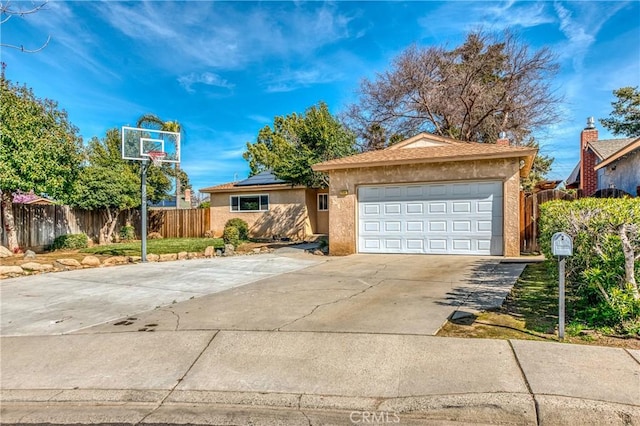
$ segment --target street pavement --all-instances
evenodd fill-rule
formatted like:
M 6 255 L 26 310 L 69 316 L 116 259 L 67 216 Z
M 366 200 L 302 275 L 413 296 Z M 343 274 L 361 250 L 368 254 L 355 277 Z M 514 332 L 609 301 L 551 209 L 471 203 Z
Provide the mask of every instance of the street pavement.
M 640 351 L 533 341 L 443 338 L 432 336 L 449 316 L 499 305 L 524 266 L 500 258 L 364 255 L 337 258 L 285 253 L 271 256 L 293 269 L 215 293 L 202 292 L 175 302 L 134 312 L 138 305 L 130 305 L 121 319 L 107 318 L 95 326 L 74 328 L 61 334 L 45 327 L 39 331 L 23 326 L 0 338 L 0 419 L 3 424 L 97 424 L 347 424 L 640 424 Z M 181 280 L 176 269 L 167 268 L 160 275 L 173 285 Z M 103 281 L 114 284 L 116 268 L 103 268 Z M 22 291 L 29 293 L 30 281 L 21 281 Z M 184 288 L 194 284 L 191 276 L 183 279 Z M 203 269 L 197 279 L 206 281 L 208 276 Z M 259 263 L 262 255 L 248 257 Z M 56 314 L 56 305 L 47 305 Z M 5 281 L 1 282 L 3 300 Z M 20 316 L 12 311 L 9 318 Z

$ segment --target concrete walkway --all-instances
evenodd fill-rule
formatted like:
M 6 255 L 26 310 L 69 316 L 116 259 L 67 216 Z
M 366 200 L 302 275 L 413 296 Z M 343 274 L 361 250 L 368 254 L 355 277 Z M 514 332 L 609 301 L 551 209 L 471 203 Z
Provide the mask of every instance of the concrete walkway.
M 137 314 L 128 326 L 119 320 L 61 335 L 3 336 L 0 340 L 0 414 L 2 423 L 213 424 L 263 424 L 338 425 L 382 423 L 413 424 L 640 424 L 640 351 L 542 342 L 444 338 L 434 337 L 430 317 L 442 319 L 442 312 L 471 311 L 498 302 L 514 282 L 518 266 L 501 263 L 499 258 L 471 258 L 400 256 L 354 256 L 327 259 L 322 263 L 224 291 Z M 300 255 L 292 258 L 315 261 L 315 257 Z

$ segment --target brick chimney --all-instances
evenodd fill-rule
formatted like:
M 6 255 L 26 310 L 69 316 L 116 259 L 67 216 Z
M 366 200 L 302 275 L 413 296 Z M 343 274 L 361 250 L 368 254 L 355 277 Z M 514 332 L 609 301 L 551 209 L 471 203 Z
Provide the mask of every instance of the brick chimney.
M 499 137 L 496 141 L 496 145 L 505 146 L 509 146 L 510 144 L 509 138 L 508 140 L 505 132 L 500 132 Z
M 587 148 L 589 143 L 598 140 L 598 130 L 595 128 L 593 116 L 587 119 L 587 125 L 581 133 L 580 142 L 580 187 L 583 191 L 585 196 L 591 196 L 597 189 L 597 173 L 594 169 L 597 159 L 596 155 L 592 150 Z

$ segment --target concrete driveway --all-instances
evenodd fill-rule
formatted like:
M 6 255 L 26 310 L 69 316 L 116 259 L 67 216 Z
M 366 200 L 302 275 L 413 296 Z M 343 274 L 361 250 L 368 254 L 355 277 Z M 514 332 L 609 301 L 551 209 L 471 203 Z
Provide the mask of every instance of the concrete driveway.
M 323 262 L 217 293 L 139 313 L 123 323 L 123 319 L 80 331 L 85 333 L 141 330 L 145 331 L 176 330 L 242 330 L 388 333 L 434 335 L 453 312 L 471 312 L 500 305 L 524 267 L 524 264 L 505 264 L 498 258 L 408 255 L 355 255 L 350 257 L 328 258 Z

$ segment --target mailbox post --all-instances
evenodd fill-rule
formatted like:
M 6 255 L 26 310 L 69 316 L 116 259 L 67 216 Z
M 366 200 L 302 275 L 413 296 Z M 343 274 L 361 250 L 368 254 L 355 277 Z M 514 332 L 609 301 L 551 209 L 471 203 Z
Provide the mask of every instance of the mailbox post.
M 559 312 L 558 335 L 560 340 L 564 340 L 565 312 L 565 275 L 566 257 L 573 255 L 573 245 L 572 238 L 567 234 L 563 232 L 557 232 L 552 237 L 552 252 L 554 256 L 558 256 L 559 260 Z

